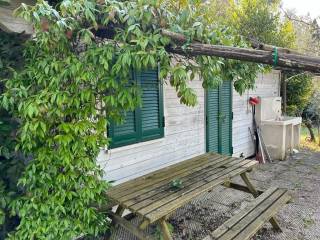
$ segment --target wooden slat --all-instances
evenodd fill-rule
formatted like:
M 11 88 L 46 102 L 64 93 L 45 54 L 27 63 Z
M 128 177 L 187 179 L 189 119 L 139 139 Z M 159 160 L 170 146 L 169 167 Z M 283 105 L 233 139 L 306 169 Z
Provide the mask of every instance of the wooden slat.
M 133 186 L 119 193 L 115 194 L 109 194 L 109 197 L 116 199 L 120 202 L 122 202 L 128 199 L 138 196 L 143 192 L 147 192 L 151 190 L 156 188 L 156 186 L 160 186 L 164 184 L 169 180 L 172 179 L 178 178 L 179 175 L 182 174 L 195 171 L 196 168 L 200 166 L 202 168 L 204 164 L 208 164 L 211 165 L 226 159 L 228 158 L 226 157 L 217 156 L 212 158 L 210 157 L 202 159 L 199 161 L 191 163 L 190 164 L 189 166 L 186 166 L 180 169 L 170 169 L 166 172 L 162 174 L 160 175 L 162 176 L 155 175 L 150 178 L 144 180 L 144 183 L 137 186 Z
M 182 206 L 200 194 L 207 191 L 216 186 L 222 183 L 228 179 L 247 171 L 252 168 L 258 163 L 248 160 L 250 161 L 241 161 L 241 163 L 246 162 L 245 164 L 238 168 L 233 170 L 230 172 L 228 168 L 225 172 L 229 172 L 228 174 L 222 175 L 217 179 L 213 175 L 212 179 L 208 179 L 207 181 L 202 180 L 202 181 L 194 184 L 191 190 L 187 192 L 183 192 L 183 195 L 179 192 L 172 194 L 171 197 L 164 200 L 164 207 L 163 205 L 151 212 L 146 214 L 145 217 L 149 219 L 151 223 L 169 214 L 173 211 Z M 138 211 L 143 214 L 145 211 Z M 179 198 L 177 201 L 172 201 L 176 199 Z M 154 207 L 151 208 L 154 209 Z M 169 200 L 169 205 L 168 203 Z
M 207 182 L 207 179 L 211 176 L 218 173 L 223 171 L 227 168 L 230 168 L 235 165 L 239 166 L 239 160 L 230 158 L 232 159 L 228 160 L 225 164 L 224 161 L 219 164 L 216 164 L 211 167 L 213 168 L 206 168 L 194 175 L 193 174 L 188 176 L 188 179 L 181 179 L 183 182 L 183 188 L 172 191 L 171 187 L 170 186 L 170 182 L 166 182 L 165 186 L 162 187 L 160 192 L 158 189 L 156 189 L 148 194 L 150 197 L 142 201 L 138 201 L 138 198 L 135 204 L 131 205 L 130 204 L 130 208 L 135 210 L 136 211 L 143 208 L 148 206 L 160 200 L 162 201 L 167 197 L 175 193 L 188 191 L 193 184 L 198 182 L 203 181 Z M 124 204 L 129 207 L 129 205 L 126 201 Z
M 290 197 L 287 193 L 287 191 L 282 189 L 272 188 L 265 192 L 256 199 L 250 203 L 247 207 L 240 212 L 234 216 L 212 233 L 210 237 L 205 238 L 205 240 L 213 239 L 226 240 L 236 239 L 241 240 L 249 239 L 253 235 L 254 235 L 259 228 L 274 215 L 276 214 L 277 210 L 289 201 Z M 266 212 L 268 217 L 261 221 L 260 215 L 264 215 L 264 217 Z
M 246 226 L 252 222 L 256 222 L 258 224 L 260 223 L 254 220 L 266 209 L 271 206 L 272 206 L 273 201 L 275 201 L 282 196 L 285 192 L 279 191 L 277 191 L 273 193 L 273 194 L 263 201 L 257 206 L 253 209 L 243 218 L 239 221 L 233 226 L 224 234 L 217 239 L 222 240 L 230 240 L 235 238 L 242 230 L 246 228 Z M 265 223 L 261 223 L 261 225 L 263 224 Z
M 140 185 L 142 186 L 137 189 L 137 188 L 134 189 L 135 191 L 131 193 L 128 193 L 120 197 L 118 195 L 117 199 L 122 202 L 133 198 L 141 195 L 152 190 L 157 189 L 162 186 L 173 180 L 174 179 L 183 178 L 181 177 L 186 176 L 202 170 L 211 166 L 214 166 L 218 164 L 222 164 L 226 161 L 232 157 L 224 156 L 224 157 L 220 157 L 217 159 L 211 160 L 211 158 L 210 158 L 203 162 L 199 163 L 195 163 L 191 166 L 187 168 L 180 169 L 179 171 L 168 171 L 168 172 L 165 176 L 158 178 L 155 175 L 153 180 L 146 180 L 145 185 Z
M 274 193 L 277 189 L 277 187 L 272 187 L 274 188 L 271 188 L 266 191 L 256 199 L 248 204 L 245 208 L 238 213 L 227 221 L 213 232 L 211 235 L 213 238 L 217 238 L 217 239 L 227 232 L 230 229 L 235 225 L 249 213 L 254 210 L 255 207 L 261 203 L 268 197 Z
M 213 164 L 209 162 L 191 170 L 183 172 L 180 174 L 174 176 L 174 178 L 165 179 L 165 180 L 153 185 L 151 191 L 149 188 L 145 189 L 143 189 L 132 194 L 127 195 L 122 198 L 118 199 L 120 201 L 128 207 L 141 201 L 150 197 L 154 196 L 159 193 L 166 191 L 171 190 L 170 183 L 173 179 L 180 179 L 183 183 L 184 187 L 188 180 L 192 180 L 193 178 L 203 174 L 209 171 L 220 167 L 232 161 L 239 161 L 235 159 L 230 157 L 225 157 L 227 158 L 222 158 L 221 161 L 217 162 Z
M 166 172 L 162 172 L 161 174 L 154 175 L 151 177 L 144 179 L 143 182 L 136 186 L 134 185 L 129 188 L 125 189 L 118 193 L 108 193 L 108 196 L 121 202 L 122 197 L 125 197 L 131 194 L 135 196 L 139 195 L 138 191 L 141 190 L 148 191 L 155 188 L 153 187 L 158 183 L 166 180 L 167 179 L 172 179 L 177 178 L 177 176 L 184 173 L 188 171 L 194 171 L 198 166 L 202 167 L 205 163 L 206 164 L 212 165 L 225 159 L 227 158 L 224 156 L 216 156 L 212 157 L 206 155 L 204 158 L 198 161 L 190 163 L 189 165 L 183 166 L 177 169 L 178 168 L 168 168 Z
M 195 162 L 202 158 L 204 158 L 207 156 L 212 156 L 217 155 L 219 154 L 211 153 L 207 153 L 196 157 L 171 165 L 152 172 L 148 174 L 138 177 L 127 182 L 125 182 L 115 186 L 111 189 L 110 188 L 110 192 L 117 192 L 133 185 L 139 184 L 140 183 L 144 180 L 151 177 L 155 175 L 161 175 L 162 172 L 166 172 L 168 170 L 166 169 L 174 168 L 178 168 L 181 166 L 183 166 L 191 164 L 193 162 Z
M 205 154 L 185 161 L 166 167 L 153 172 L 148 174 L 134 179 L 124 183 L 111 188 L 107 191 L 107 195 L 111 197 L 118 198 L 116 197 L 121 196 L 121 193 L 125 193 L 127 194 L 129 189 L 135 188 L 135 189 L 141 185 L 143 185 L 143 187 L 146 187 L 146 182 L 155 178 L 160 179 L 161 177 L 165 177 L 168 175 L 168 171 L 173 172 L 181 170 L 181 169 L 190 168 L 195 164 L 200 164 L 204 161 L 208 161 L 208 159 L 215 160 L 224 157 L 224 156 L 216 154 L 214 154 L 208 153 L 210 154 Z
M 266 222 L 278 212 L 291 198 L 289 194 L 285 193 L 278 199 L 276 203 L 275 203 L 264 212 L 258 216 L 255 220 L 248 225 L 245 230 L 244 230 L 233 240 L 247 240 L 251 238 L 262 226 L 265 222 Z

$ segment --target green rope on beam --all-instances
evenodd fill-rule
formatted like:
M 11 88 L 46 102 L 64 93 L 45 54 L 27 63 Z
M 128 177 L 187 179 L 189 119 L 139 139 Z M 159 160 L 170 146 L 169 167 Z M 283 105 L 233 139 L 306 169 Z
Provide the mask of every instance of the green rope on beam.
M 273 54 L 273 65 L 275 68 L 278 64 L 279 57 L 278 52 L 278 48 L 276 47 L 274 47 L 274 50 L 272 56 Z

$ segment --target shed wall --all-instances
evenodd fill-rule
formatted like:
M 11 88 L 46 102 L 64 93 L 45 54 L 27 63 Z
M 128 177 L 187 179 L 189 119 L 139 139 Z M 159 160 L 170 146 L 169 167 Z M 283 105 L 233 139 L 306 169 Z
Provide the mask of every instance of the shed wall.
M 33 30 L 32 26 L 21 18 L 15 17 L 13 15 L 13 11 L 20 6 L 21 2 L 23 2 L 28 5 L 32 5 L 37 1 L 33 0 L 23 0 L 25 1 L 17 0 L 10 0 L 10 5 L 6 6 L 1 6 L 0 9 L 0 28 L 5 31 L 10 32 L 14 32 L 19 33 L 24 32 L 28 34 L 32 34 Z
M 233 95 L 233 112 L 234 116 L 233 123 L 233 150 L 234 156 L 239 156 L 243 153 L 244 157 L 248 157 L 254 155 L 254 147 L 252 139 L 249 130 L 249 126 L 252 130 L 252 111 L 251 107 L 248 103 L 248 99 L 252 96 L 269 97 L 273 97 L 280 96 L 280 71 L 272 71 L 271 73 L 265 74 L 259 74 L 259 75 L 256 81 L 255 88 L 246 92 L 246 93 L 241 96 L 234 90 Z
M 114 181 L 118 184 L 161 168 L 196 156 L 205 153 L 205 92 L 202 87 L 200 79 L 192 81 L 191 85 L 198 97 L 198 105 L 194 107 L 189 107 L 181 105 L 175 91 L 171 86 L 164 85 L 164 105 L 165 127 L 164 138 L 117 148 L 106 151 L 101 151 L 98 157 L 98 162 L 106 172 L 105 178 Z M 249 96 L 259 96 L 264 97 L 279 96 L 279 84 L 280 74 L 276 70 L 269 74 L 261 75 L 257 78 L 255 89 L 248 91 L 241 96 L 233 89 L 233 111 L 234 115 L 233 124 L 233 140 L 234 156 L 240 156 L 242 152 L 245 157 L 253 155 L 254 151 L 252 140 L 248 128 L 252 126 L 252 116 L 251 107 L 247 104 Z
M 164 138 L 154 140 L 112 149 L 107 152 L 103 150 L 98 157 L 98 161 L 102 167 L 106 172 L 106 178 L 120 183 L 155 170 L 193 157 L 205 153 L 205 138 L 204 91 L 200 80 L 195 79 L 191 84 L 192 88 L 195 90 L 198 97 L 198 104 L 194 107 L 189 107 L 181 105 L 175 91 L 171 86 L 164 85 L 164 105 L 165 127 Z

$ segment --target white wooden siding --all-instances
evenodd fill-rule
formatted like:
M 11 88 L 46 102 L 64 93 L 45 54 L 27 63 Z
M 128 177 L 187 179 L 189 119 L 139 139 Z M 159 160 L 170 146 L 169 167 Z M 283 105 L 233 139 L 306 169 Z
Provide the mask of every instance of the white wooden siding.
M 201 80 L 194 80 L 190 85 L 195 91 L 198 97 L 198 105 L 194 107 L 189 107 L 181 105 L 174 89 L 168 85 L 164 85 L 164 105 L 165 127 L 165 134 L 164 138 L 126 146 L 107 151 L 102 151 L 98 157 L 98 162 L 106 172 L 105 179 L 116 181 L 117 184 L 155 170 L 204 153 L 205 149 L 204 93 Z
M 22 1 L 16 0 L 10 0 L 10 5 L 6 6 L 1 6 L 0 9 L 0 28 L 5 31 L 12 32 L 16 32 L 18 33 L 25 32 L 28 34 L 32 34 L 33 30 L 32 26 L 21 18 L 17 18 L 13 16 L 13 11 L 20 6 L 21 2 L 24 2 L 25 4 L 32 5 L 35 3 L 35 0 L 26 0 Z
M 199 104 L 195 107 L 188 107 L 181 104 L 180 103 L 173 88 L 167 85 L 164 86 L 164 104 L 165 126 L 165 134 L 164 138 L 126 146 L 106 151 L 101 151 L 98 161 L 106 173 L 104 178 L 120 183 L 134 178 L 164 167 L 184 160 L 205 153 L 205 93 L 200 80 L 194 80 L 191 85 L 197 94 Z M 251 107 L 248 103 L 249 96 L 257 96 L 266 97 L 279 95 L 279 72 L 273 71 L 272 73 L 261 75 L 257 79 L 255 89 L 249 91 L 241 96 L 235 91 L 233 93 L 233 110 L 234 114 L 233 127 L 233 138 L 234 156 L 240 156 L 242 152 L 245 157 L 251 156 L 254 152 L 252 141 L 248 128 L 252 126 L 252 116 Z
M 234 115 L 233 124 L 233 138 L 234 156 L 240 156 L 242 153 L 244 157 L 248 157 L 254 154 L 254 147 L 251 136 L 249 130 L 249 126 L 252 130 L 252 110 L 250 105 L 248 102 L 249 98 L 258 96 L 261 97 L 265 97 L 280 96 L 280 71 L 272 71 L 271 73 L 263 74 L 259 74 L 254 89 L 248 91 L 241 96 L 234 90 L 233 97 L 233 111 Z

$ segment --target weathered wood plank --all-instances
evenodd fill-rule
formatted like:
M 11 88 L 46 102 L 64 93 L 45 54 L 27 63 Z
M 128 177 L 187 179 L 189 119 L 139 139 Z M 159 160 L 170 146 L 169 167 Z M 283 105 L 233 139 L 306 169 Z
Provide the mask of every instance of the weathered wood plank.
M 272 188 L 257 198 L 253 203 L 238 214 L 233 217 L 214 232 L 211 235 L 213 239 L 226 240 L 234 239 L 243 240 L 248 239 L 254 235 L 258 229 L 276 213 L 290 198 L 286 190 L 280 189 L 276 189 Z M 265 213 L 267 213 L 267 218 L 263 219 L 259 216 L 265 216 Z
M 145 179 L 144 182 L 136 186 L 131 186 L 131 187 L 120 192 L 115 194 L 111 193 L 109 193 L 109 197 L 117 199 L 119 201 L 123 201 L 123 199 L 127 199 L 130 195 L 131 198 L 139 195 L 141 191 L 146 192 L 151 190 L 155 188 L 156 185 L 162 185 L 164 181 L 168 181 L 168 179 L 173 179 L 178 177 L 176 176 L 186 173 L 195 171 L 198 167 L 203 168 L 204 165 L 211 165 L 224 160 L 228 158 L 227 157 L 223 157 L 219 156 L 221 157 L 216 157 L 210 158 L 212 157 L 205 158 L 200 161 L 194 162 L 187 166 L 182 167 L 178 169 L 170 169 L 170 168 L 164 173 L 159 176 L 157 175 L 152 176 L 152 178 Z
M 160 175 L 164 172 L 165 172 L 169 169 L 175 168 L 179 168 L 182 166 L 186 166 L 192 164 L 192 162 L 196 162 L 203 158 L 205 158 L 209 156 L 218 156 L 218 154 L 212 153 L 206 153 L 190 159 L 188 159 L 182 162 L 179 162 L 161 169 L 154 171 L 150 173 L 123 183 L 118 185 L 111 189 L 110 188 L 111 192 L 116 192 L 120 190 L 125 189 L 130 186 L 138 184 L 142 182 L 143 182 L 143 180 L 150 178 L 155 175 Z
M 253 209 L 243 218 L 239 221 L 230 229 L 224 235 L 219 238 L 219 240 L 229 240 L 235 238 L 242 231 L 252 222 L 256 223 L 254 224 L 258 224 L 260 223 L 256 220 L 258 217 L 260 215 L 267 209 L 271 207 L 281 196 L 285 194 L 285 191 L 276 191 L 271 195 L 269 196 L 257 206 Z M 261 223 L 261 225 L 263 224 L 265 223 Z
M 171 189 L 170 182 L 174 179 L 180 179 L 183 183 L 184 187 L 187 182 L 191 180 L 192 180 L 196 177 L 204 174 L 231 162 L 238 161 L 238 160 L 231 158 L 226 157 L 226 158 L 221 159 L 223 160 L 214 164 L 210 163 L 209 163 L 202 165 L 197 168 L 184 172 L 181 174 L 174 176 L 174 178 L 165 179 L 165 180 L 153 185 L 151 189 L 147 188 L 125 196 L 125 197 L 119 199 L 122 203 L 129 207 L 140 202 L 141 201 L 153 196 L 164 191 L 171 191 Z
M 291 198 L 286 192 L 285 194 L 280 197 L 277 201 L 276 204 L 274 204 L 256 218 L 256 220 L 250 223 L 246 228 L 246 229 L 241 232 L 234 240 L 245 240 L 249 239 L 260 229 L 262 225 L 266 222 L 280 210 Z
M 140 202 L 138 198 L 133 204 L 129 205 L 130 202 L 124 202 L 124 204 L 132 209 L 137 210 L 141 209 L 144 207 L 149 206 L 154 203 L 158 202 L 159 200 L 164 201 L 165 198 L 175 193 L 180 192 L 182 193 L 189 190 L 192 186 L 194 184 L 201 181 L 207 184 L 209 176 L 216 175 L 223 171 L 227 168 L 231 168 L 234 166 L 239 166 L 241 163 L 237 160 L 231 159 L 225 163 L 223 162 L 219 164 L 215 164 L 212 168 L 206 168 L 199 172 L 195 175 L 190 175 L 188 179 L 181 179 L 183 182 L 183 188 L 179 189 L 173 191 L 170 186 L 170 182 L 166 182 L 165 186 L 159 190 L 160 189 L 155 189 L 154 191 L 150 192 L 149 197 L 141 201 Z
M 230 170 L 228 169 L 225 170 L 226 172 L 219 176 L 214 176 L 206 181 L 202 180 L 201 182 L 196 183 L 192 186 L 188 192 L 178 192 L 171 195 L 172 197 L 168 199 L 168 198 L 164 200 L 163 205 L 159 207 L 155 210 L 151 212 L 148 212 L 148 209 L 142 211 L 138 211 L 142 214 L 145 214 L 146 218 L 153 222 L 169 214 L 173 211 L 182 206 L 200 194 L 207 191 L 211 189 L 215 186 L 219 185 L 228 179 L 247 171 L 258 164 L 254 161 L 247 161 L 246 165 L 243 165 L 238 168 Z M 153 205 L 150 209 L 155 209 Z M 216 180 L 212 182 L 212 180 Z M 169 205 L 168 203 L 169 200 Z
M 151 181 L 145 181 L 145 185 L 141 185 L 137 188 L 134 188 L 135 191 L 128 193 L 127 194 L 120 197 L 118 195 L 117 199 L 123 202 L 155 189 L 161 187 L 159 186 L 167 185 L 167 183 L 172 181 L 174 179 L 182 178 L 182 177 L 190 175 L 205 169 L 211 166 L 214 166 L 218 164 L 223 164 L 231 159 L 236 160 L 235 158 L 227 157 L 222 157 L 224 158 L 214 159 L 216 160 L 212 161 L 209 159 L 206 161 L 199 164 L 195 164 L 192 166 L 187 168 L 181 169 L 178 171 L 168 171 L 167 175 L 163 177 L 158 178 L 154 177 L 155 178 Z
M 257 198 L 259 195 L 258 191 L 256 190 L 254 186 L 249 179 L 249 176 L 248 178 L 247 173 L 244 173 L 240 175 L 243 180 L 254 197 Z M 271 225 L 272 223 L 273 228 L 279 231 L 281 231 L 281 229 L 278 223 L 275 218 L 271 218 L 270 221 Z
M 214 238 L 212 239 L 216 238 L 218 239 L 230 229 L 233 227 L 240 221 L 244 218 L 245 218 L 247 214 L 254 210 L 255 207 L 261 203 L 267 198 L 271 195 L 276 191 L 277 191 L 277 187 L 272 187 L 274 188 L 271 188 L 266 191 L 256 199 L 248 204 L 245 208 L 225 222 L 225 223 L 215 230 L 211 235 Z M 212 238 L 207 238 L 210 239 Z
M 181 169 L 183 171 L 202 164 L 202 162 L 209 161 L 214 161 L 218 160 L 224 156 L 213 154 L 206 154 L 189 160 L 185 162 L 180 163 L 161 169 L 157 171 L 141 177 L 132 180 L 114 187 L 107 191 L 107 195 L 112 198 L 118 198 L 122 196 L 135 191 L 138 189 L 144 188 L 148 186 L 152 185 L 152 181 L 162 180 L 168 177 L 168 172 L 175 172 L 179 173 Z

